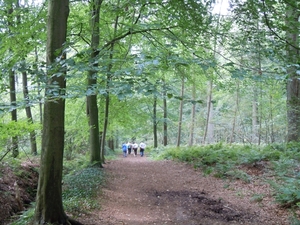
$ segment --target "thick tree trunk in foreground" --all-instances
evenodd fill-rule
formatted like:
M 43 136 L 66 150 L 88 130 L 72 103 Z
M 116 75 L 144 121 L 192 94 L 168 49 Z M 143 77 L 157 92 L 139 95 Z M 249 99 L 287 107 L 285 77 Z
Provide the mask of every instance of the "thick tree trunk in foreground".
M 66 215 L 63 209 L 62 198 L 62 177 L 63 161 L 64 139 L 64 125 L 65 101 L 63 97 L 66 85 L 65 77 L 66 69 L 63 65 L 62 61 L 66 56 L 63 50 L 66 41 L 67 21 L 69 10 L 69 0 L 51 0 L 48 4 L 47 43 L 47 64 L 49 68 L 47 72 L 48 79 L 45 97 L 42 145 L 42 150 L 39 177 L 35 213 L 33 224 L 39 225 L 50 224 L 56 224 L 67 225 L 80 223 L 69 219 Z
M 300 25 L 299 21 L 299 14 L 298 9 L 291 4 L 287 4 L 286 15 L 286 25 L 287 29 L 286 33 L 287 49 L 286 47 L 287 57 L 287 71 L 289 76 L 287 82 L 287 112 L 288 128 L 287 141 L 300 141 L 300 83 L 299 76 L 297 73 L 297 68 L 295 65 L 299 63 L 299 29 Z

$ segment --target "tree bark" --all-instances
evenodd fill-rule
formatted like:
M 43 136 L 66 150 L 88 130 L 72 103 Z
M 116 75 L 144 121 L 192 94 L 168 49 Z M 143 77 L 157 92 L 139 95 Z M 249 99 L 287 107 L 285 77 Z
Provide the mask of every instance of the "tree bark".
M 235 131 L 236 127 L 237 115 L 239 108 L 239 90 L 240 86 L 239 85 L 239 81 L 237 81 L 237 85 L 236 96 L 235 103 L 234 116 L 232 126 L 231 134 L 230 139 L 230 143 L 233 143 L 235 140 Z
M 47 224 L 61 224 L 65 225 L 74 224 L 81 224 L 68 218 L 63 210 L 62 197 L 62 180 L 63 158 L 65 125 L 64 127 L 65 101 L 63 97 L 65 92 L 66 84 L 65 76 L 66 68 L 63 64 L 66 57 L 64 49 L 64 45 L 66 42 L 67 20 L 69 13 L 69 0 L 53 0 L 48 2 L 47 43 L 47 66 L 48 64 L 47 78 L 48 78 L 45 97 L 43 129 L 41 159 L 36 204 L 35 213 L 33 223 L 38 225 Z
M 271 143 L 274 143 L 275 141 L 274 124 L 273 121 L 274 121 L 273 114 L 273 98 L 272 94 L 270 94 L 269 103 L 270 104 L 269 107 L 270 108 L 269 113 L 269 120 L 271 121 L 270 128 L 270 139 Z
M 88 73 L 88 89 L 90 90 L 90 94 L 87 97 L 87 104 L 89 121 L 90 133 L 90 141 L 89 139 L 90 147 L 90 162 L 101 167 L 102 167 L 101 151 L 99 139 L 99 121 L 97 99 L 97 88 L 96 90 L 97 82 L 97 69 L 91 69 Z M 100 16 L 100 6 L 103 0 L 95 0 L 91 2 L 92 6 L 92 13 L 91 17 L 92 31 L 92 41 L 91 46 L 92 52 L 91 54 L 92 68 L 97 68 L 98 66 L 97 57 L 99 53 L 98 51 L 100 36 L 99 24 Z
M 207 112 L 206 123 L 204 135 L 203 140 L 203 144 L 207 143 L 205 142 L 212 143 L 213 141 L 213 132 L 214 130 L 213 125 L 211 122 L 213 113 L 212 108 L 212 87 L 213 82 L 211 81 L 209 81 L 208 89 L 207 104 Z
M 11 120 L 15 122 L 17 122 L 17 111 L 16 106 L 17 108 L 16 101 L 16 97 L 15 74 L 12 68 L 11 70 L 10 68 L 9 73 L 9 84 L 10 92 L 11 112 Z M 13 2 L 12 1 L 6 3 L 8 16 L 7 22 L 9 26 L 9 34 L 11 31 L 11 27 L 15 26 L 14 25 L 13 20 L 13 14 L 14 10 L 13 6 Z M 15 159 L 19 154 L 18 139 L 18 136 L 13 136 L 12 139 L 12 143 L 10 147 L 9 145 L 9 149 L 12 151 L 12 155 Z M 13 63 L 9 63 L 12 64 L 9 66 L 13 67 Z M 15 4 L 18 5 L 18 2 Z
M 167 105 L 167 93 L 165 80 L 163 80 L 163 114 L 164 118 L 163 127 L 163 145 L 166 146 L 168 145 L 168 123 L 167 121 L 168 119 L 167 114 L 168 116 Z
M 184 89 L 184 77 L 182 74 L 181 89 L 181 98 L 179 110 L 179 115 L 178 128 L 177 145 L 175 146 L 179 147 L 181 142 L 181 135 L 182 125 L 183 109 L 183 105 Z
M 17 122 L 17 117 L 16 100 L 16 95 L 15 78 L 15 74 L 11 69 L 9 72 L 10 90 L 10 100 L 12 109 L 11 112 L 11 120 L 15 122 Z M 18 136 L 13 136 L 12 139 L 12 144 L 10 148 L 11 148 L 12 152 L 12 156 L 15 158 L 19 155 L 18 142 Z
M 252 138 L 251 142 L 254 143 L 258 143 L 258 126 L 259 128 L 258 122 L 259 124 L 258 117 L 258 91 L 256 87 L 253 87 L 253 93 L 252 110 Z
M 155 92 L 153 102 L 153 133 L 154 137 L 153 135 L 154 141 L 154 148 L 157 148 L 158 147 L 157 132 L 157 97 Z
M 190 135 L 189 142 L 189 146 L 192 146 L 194 141 L 194 129 L 196 110 L 196 103 L 194 102 L 192 105 L 191 118 Z M 192 100 L 195 101 L 196 96 L 196 87 L 195 82 L 193 82 L 192 91 Z
M 41 89 L 40 86 L 40 78 L 37 78 L 38 92 L 39 108 L 39 120 L 41 125 L 43 122 L 43 110 L 42 97 L 40 89 Z M 35 49 L 35 62 L 37 65 L 39 60 L 38 58 L 38 54 L 36 46 Z M 37 67 L 36 70 L 38 69 Z
M 299 29 L 300 25 L 299 21 L 299 13 L 297 7 L 292 6 L 294 5 L 287 4 L 286 15 L 286 25 L 287 29 L 286 34 L 286 48 L 287 64 L 288 62 L 287 69 L 288 74 L 287 85 L 287 115 L 288 127 L 287 140 L 288 142 L 293 141 L 300 141 L 300 82 L 299 77 L 300 77 L 297 73 L 297 68 L 296 66 L 299 62 Z
M 32 124 L 33 123 L 33 119 L 30 106 L 29 105 L 29 101 L 28 97 L 29 93 L 28 89 L 27 74 L 25 71 L 23 72 L 22 72 L 23 90 L 23 94 L 26 104 L 26 105 L 25 109 L 28 121 L 28 123 Z M 36 135 L 35 131 L 31 131 L 30 134 L 31 152 L 33 155 L 37 155 L 37 148 L 36 139 Z

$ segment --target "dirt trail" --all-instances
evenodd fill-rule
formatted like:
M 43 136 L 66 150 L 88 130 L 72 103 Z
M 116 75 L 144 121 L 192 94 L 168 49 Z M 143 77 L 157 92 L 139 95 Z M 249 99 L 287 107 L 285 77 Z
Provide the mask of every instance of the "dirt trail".
M 144 225 L 151 224 L 161 225 L 165 224 L 174 225 L 213 225 L 236 224 L 267 225 L 284 224 L 288 224 L 285 218 L 272 202 L 262 203 L 251 202 L 250 197 L 237 195 L 237 190 L 234 188 L 224 188 L 226 181 L 212 177 L 204 177 L 201 172 L 195 170 L 189 166 L 184 164 L 171 161 L 151 161 L 150 158 L 130 155 L 125 158 L 121 157 L 117 160 L 107 162 L 104 166 L 109 177 L 108 182 L 99 198 L 102 206 L 101 210 L 78 218 L 79 221 L 87 225 L 116 225 L 120 224 L 133 225 Z

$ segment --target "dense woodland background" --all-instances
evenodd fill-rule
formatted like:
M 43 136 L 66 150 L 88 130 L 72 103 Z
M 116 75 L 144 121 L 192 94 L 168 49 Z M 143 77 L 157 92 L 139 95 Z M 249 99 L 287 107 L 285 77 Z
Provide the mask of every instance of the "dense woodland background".
M 157 149 L 163 146 L 195 146 L 222 143 L 264 146 L 274 144 L 282 145 L 299 141 L 300 129 L 299 104 L 299 27 L 300 3 L 295 0 L 232 1 L 158 0 L 131 0 L 53 1 L 49 2 L 5 0 L 1 3 L 0 40 L 1 69 L 0 90 L 1 100 L 0 109 L 1 123 L 0 144 L 1 162 L 24 153 L 41 154 L 43 160 L 64 156 L 68 161 L 78 154 L 88 155 L 90 163 L 102 166 L 109 151 L 120 148 L 121 141 L 145 141 L 149 149 Z M 58 151 L 49 157 L 52 148 Z M 39 218 L 37 224 L 44 220 Z M 61 191 L 58 186 L 58 197 Z M 59 166 L 62 160 L 58 158 Z

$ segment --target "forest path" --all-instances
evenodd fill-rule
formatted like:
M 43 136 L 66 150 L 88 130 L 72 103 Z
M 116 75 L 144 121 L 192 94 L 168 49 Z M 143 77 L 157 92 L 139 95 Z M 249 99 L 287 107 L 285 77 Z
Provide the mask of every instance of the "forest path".
M 243 185 L 241 181 L 230 183 L 227 181 L 209 176 L 204 177 L 201 171 L 195 170 L 188 165 L 172 161 L 153 161 L 147 157 L 143 157 L 130 155 L 124 158 L 121 156 L 116 160 L 109 161 L 104 165 L 108 178 L 107 183 L 100 194 L 99 199 L 102 208 L 84 216 L 78 218 L 78 220 L 86 225 L 146 225 L 150 224 L 163 225 L 167 224 L 171 225 L 213 225 L 236 224 L 265 224 L 263 225 L 287 224 L 286 215 L 271 202 L 251 202 L 250 198 L 255 191 L 255 187 L 251 187 L 254 190 L 246 189 L 249 185 Z M 259 184 L 260 188 L 264 184 Z M 241 185 L 237 186 L 239 182 Z

